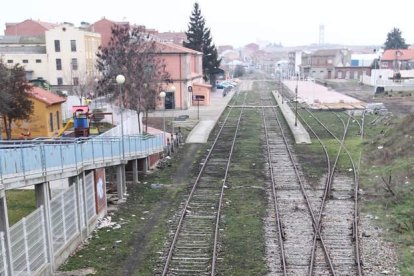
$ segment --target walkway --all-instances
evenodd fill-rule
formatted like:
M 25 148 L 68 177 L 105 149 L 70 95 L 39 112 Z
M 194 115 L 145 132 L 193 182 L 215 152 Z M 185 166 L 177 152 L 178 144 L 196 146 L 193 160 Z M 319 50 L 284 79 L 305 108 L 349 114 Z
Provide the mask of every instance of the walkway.
M 190 117 L 185 122 L 179 121 L 174 122 L 174 126 L 186 125 L 190 125 L 194 127 L 186 139 L 186 143 L 206 143 L 211 132 L 226 107 L 238 88 L 234 88 L 230 93 L 223 97 L 222 93 L 218 92 L 211 92 L 210 97 L 210 105 L 204 106 L 192 106 L 186 110 L 160 110 L 150 113 L 150 117 L 177 117 L 181 115 L 186 115 Z

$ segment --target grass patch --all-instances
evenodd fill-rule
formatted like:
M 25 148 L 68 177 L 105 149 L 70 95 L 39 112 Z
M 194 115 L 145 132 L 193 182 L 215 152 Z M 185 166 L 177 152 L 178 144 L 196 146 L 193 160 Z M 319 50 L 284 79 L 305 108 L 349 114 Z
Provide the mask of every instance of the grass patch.
M 364 160 L 362 168 L 360 186 L 364 191 L 363 198 L 368 202 L 363 206 L 363 211 L 373 214 L 379 219 L 374 220 L 378 225 L 388 230 L 388 239 L 397 244 L 400 260 L 399 266 L 402 275 L 414 275 L 414 260 L 412 252 L 414 245 L 414 201 L 412 200 L 414 188 L 414 150 L 412 139 L 414 124 L 413 120 L 414 115 L 410 115 L 405 118 L 372 117 L 367 120 L 366 129 L 366 140 L 364 144 Z
M 34 190 L 20 189 L 10 190 L 6 191 L 6 195 L 8 214 L 9 225 L 11 226 L 20 220 L 24 217 L 28 215 L 36 209 L 36 203 L 35 194 Z
M 88 241 L 86 246 L 77 251 L 65 264 L 61 266 L 59 270 L 68 271 L 90 267 L 96 268 L 97 275 L 154 275 L 154 270 L 160 259 L 159 251 L 163 251 L 166 238 L 170 229 L 168 222 L 176 211 L 182 200 L 182 196 L 186 193 L 186 185 L 172 185 L 172 175 L 176 170 L 179 163 L 180 155 L 184 153 L 188 144 L 174 155 L 171 165 L 140 178 L 141 183 L 136 185 L 128 185 L 129 196 L 126 203 L 122 204 L 119 210 L 112 214 L 112 221 L 121 224 L 121 229 L 103 228 L 94 232 Z M 150 183 L 161 183 L 166 186 L 162 189 L 150 189 Z M 139 254 L 139 267 L 135 264 L 137 260 L 133 259 Z
M 267 270 L 264 258 L 265 251 L 263 225 L 262 219 L 265 215 L 266 203 L 266 193 L 264 189 L 264 184 L 265 180 L 263 175 L 264 165 L 262 142 L 256 135 L 261 132 L 262 119 L 260 112 L 253 110 L 245 110 L 244 117 L 233 156 L 233 160 L 236 161 L 232 166 L 229 173 L 228 184 L 230 188 L 225 191 L 225 203 L 222 220 L 224 231 L 222 231 L 221 241 L 222 245 L 223 253 L 218 256 L 224 259 L 219 261 L 218 268 L 218 274 L 223 275 L 261 275 L 265 274 Z

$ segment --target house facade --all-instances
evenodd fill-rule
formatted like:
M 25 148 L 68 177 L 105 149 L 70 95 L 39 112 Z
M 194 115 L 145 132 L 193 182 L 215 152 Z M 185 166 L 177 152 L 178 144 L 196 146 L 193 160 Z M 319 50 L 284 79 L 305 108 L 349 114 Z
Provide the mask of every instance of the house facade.
M 321 79 L 333 79 L 336 75 L 335 71 L 337 67 L 347 67 L 351 65 L 351 55 L 349 49 L 324 49 L 322 50 L 318 50 L 310 55 L 310 60 L 310 65 L 307 65 L 309 62 L 302 60 L 303 68 L 304 72 L 308 71 L 310 77 Z
M 202 69 L 202 53 L 173 43 L 157 43 L 157 53 L 159 57 L 166 64 L 165 69 L 170 75 L 170 80 L 173 83 L 168 83 L 166 87 L 165 86 L 166 96 L 164 106 L 163 107 L 161 102 L 159 108 L 176 109 L 188 109 L 193 103 L 192 99 L 199 91 L 203 95 L 209 94 L 205 91 L 211 92 L 211 86 L 204 83 Z M 175 88 L 175 91 L 171 91 L 171 87 L 173 84 Z M 198 90 L 193 88 L 198 87 Z
M 104 17 L 104 18 L 101 19 L 90 25 L 89 30 L 91 32 L 95 33 L 99 33 L 101 36 L 101 44 L 99 44 L 103 47 L 107 47 L 110 41 L 112 34 L 112 28 L 117 25 L 129 26 L 128 25 L 130 24 L 127 22 L 116 22 L 108 19 Z
M 27 92 L 33 103 L 33 113 L 28 120 L 17 120 L 12 123 L 12 139 L 20 139 L 42 137 L 51 137 L 55 135 L 62 126 L 62 110 L 61 106 L 67 99 L 60 97 L 53 93 L 38 87 L 33 87 L 31 91 Z M 2 129 L 5 129 L 3 125 Z
M 44 35 L 45 32 L 57 26 L 57 24 L 49 23 L 47 22 L 37 21 L 30 19 L 28 19 L 21 22 L 15 23 L 6 23 L 6 27 L 4 32 L 5 36 L 35 36 Z
M 42 79 L 47 81 L 54 86 L 53 90 L 68 90 L 74 85 L 86 82 L 86 78 L 95 78 L 98 74 L 95 66 L 96 64 L 98 48 L 101 43 L 101 38 L 100 34 L 88 31 L 83 28 L 77 28 L 69 23 L 59 25 L 47 23 L 40 24 L 39 21 L 27 20 L 20 23 L 6 23 L 6 31 L 6 36 L 0 38 L 0 56 L 7 65 L 12 66 L 18 63 L 24 67 L 26 72 L 26 76 L 28 80 Z M 7 35 L 8 34 L 18 34 L 16 35 Z
M 380 66 L 381 64 L 381 69 L 390 69 L 395 71 L 396 73 L 400 70 L 409 70 L 414 69 L 414 49 L 391 49 L 385 50 L 381 58 Z
M 49 75 L 48 72 L 48 57 L 46 52 L 45 39 L 44 35 L 39 36 L 8 36 L 0 37 L 0 57 L 4 63 L 11 67 L 19 64 L 25 68 L 26 78 L 29 80 L 40 78 L 47 79 Z

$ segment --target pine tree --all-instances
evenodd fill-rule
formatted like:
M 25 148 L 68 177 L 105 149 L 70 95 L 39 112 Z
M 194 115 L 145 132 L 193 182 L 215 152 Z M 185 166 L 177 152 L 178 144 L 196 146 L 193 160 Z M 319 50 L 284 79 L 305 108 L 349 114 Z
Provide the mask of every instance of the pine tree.
M 201 13 L 198 2 L 194 3 L 194 9 L 190 18 L 188 29 L 186 33 L 187 39 L 183 44 L 185 48 L 186 47 L 203 53 L 202 65 L 203 71 L 203 77 L 205 81 L 209 80 L 213 84 L 215 83 L 214 76 L 221 63 L 221 59 L 219 59 L 216 47 L 212 42 L 212 39 L 210 29 L 205 27 L 205 20 Z
M 407 49 L 408 47 L 409 46 L 405 43 L 405 39 L 402 36 L 402 35 L 401 31 L 397 28 L 393 28 L 393 30 L 388 33 L 387 36 L 386 42 L 384 44 L 385 50 L 390 49 Z

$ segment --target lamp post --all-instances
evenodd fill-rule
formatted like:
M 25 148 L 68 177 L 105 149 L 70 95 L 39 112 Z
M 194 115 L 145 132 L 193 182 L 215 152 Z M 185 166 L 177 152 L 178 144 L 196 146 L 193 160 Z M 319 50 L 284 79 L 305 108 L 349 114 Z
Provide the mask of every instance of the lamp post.
M 122 87 L 122 83 L 123 85 L 125 81 L 125 77 L 121 74 L 120 74 L 116 76 L 116 81 L 119 87 L 120 108 L 121 118 L 121 138 L 122 156 L 123 160 L 125 160 L 124 138 L 123 113 L 123 102 Z
M 295 128 L 297 125 L 297 120 L 298 112 L 297 108 L 298 102 L 298 84 L 299 74 L 296 74 L 296 78 L 297 82 L 296 81 L 295 95 L 295 99 L 296 97 L 295 102 Z
M 163 91 L 162 90 L 159 94 L 160 97 L 164 106 L 163 109 L 163 141 L 164 139 L 163 144 L 165 144 L 165 99 L 166 93 Z

